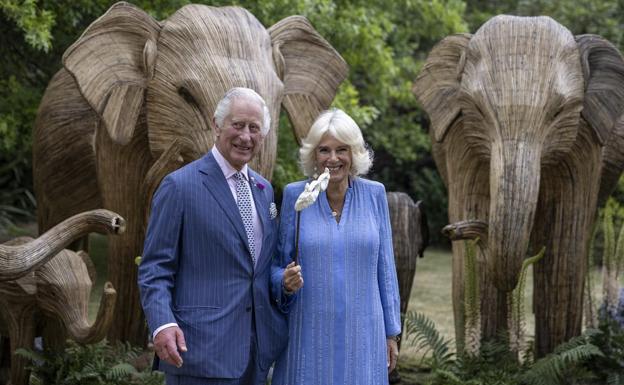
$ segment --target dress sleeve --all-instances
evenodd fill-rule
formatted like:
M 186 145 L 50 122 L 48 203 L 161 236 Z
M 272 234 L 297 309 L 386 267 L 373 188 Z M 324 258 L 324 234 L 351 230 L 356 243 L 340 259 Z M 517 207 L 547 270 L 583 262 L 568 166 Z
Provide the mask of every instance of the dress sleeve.
M 276 255 L 274 256 L 271 268 L 271 285 L 272 295 L 280 310 L 285 313 L 289 312 L 291 305 L 297 297 L 297 293 L 291 294 L 286 294 L 282 284 L 285 268 L 294 258 L 294 245 L 295 223 L 296 213 L 294 209 L 295 195 L 295 190 L 287 186 L 284 191 L 281 209 L 279 228 L 278 243 Z
M 397 276 L 393 253 L 392 236 L 387 199 L 385 189 L 382 185 L 376 195 L 379 224 L 380 241 L 378 261 L 378 282 L 384 316 L 386 336 L 394 336 L 400 334 L 401 330 L 400 305 L 400 300 Z
M 175 282 L 175 276 L 178 269 L 179 238 L 182 225 L 183 201 L 179 196 L 173 178 L 167 177 L 163 181 L 155 193 L 152 202 L 151 212 L 147 229 L 142 258 L 138 270 L 138 283 L 140 291 L 140 298 L 149 327 L 152 332 L 163 325 L 176 322 L 172 310 L 172 293 Z

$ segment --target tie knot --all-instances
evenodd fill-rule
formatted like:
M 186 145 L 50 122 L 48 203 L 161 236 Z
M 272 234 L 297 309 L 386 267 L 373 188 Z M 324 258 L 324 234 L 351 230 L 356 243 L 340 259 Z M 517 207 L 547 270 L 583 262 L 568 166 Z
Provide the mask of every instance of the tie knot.
M 242 172 L 236 172 L 234 175 L 237 180 L 241 181 L 245 181 L 245 178 Z

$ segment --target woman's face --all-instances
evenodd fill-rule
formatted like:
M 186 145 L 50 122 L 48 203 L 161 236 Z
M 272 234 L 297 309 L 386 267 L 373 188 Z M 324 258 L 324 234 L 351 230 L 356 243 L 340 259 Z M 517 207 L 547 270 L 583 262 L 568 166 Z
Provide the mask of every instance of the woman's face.
M 319 173 L 323 172 L 326 167 L 330 172 L 330 184 L 335 184 L 348 183 L 348 176 L 351 170 L 352 158 L 351 150 L 350 146 L 338 140 L 329 133 L 325 133 L 321 139 L 315 150 L 316 162 L 316 166 Z

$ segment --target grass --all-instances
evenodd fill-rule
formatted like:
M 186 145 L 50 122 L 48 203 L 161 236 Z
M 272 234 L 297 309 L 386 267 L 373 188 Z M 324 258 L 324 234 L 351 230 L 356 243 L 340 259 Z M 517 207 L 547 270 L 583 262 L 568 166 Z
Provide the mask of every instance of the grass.
M 429 248 L 425 252 L 423 258 L 418 259 L 415 276 L 408 307 L 408 311 L 413 311 L 423 313 L 435 323 L 438 330 L 443 338 L 448 339 L 454 339 L 454 328 L 451 289 L 452 282 L 451 261 L 452 254 L 450 250 Z M 416 353 L 405 343 L 402 347 L 401 356 L 412 356 Z

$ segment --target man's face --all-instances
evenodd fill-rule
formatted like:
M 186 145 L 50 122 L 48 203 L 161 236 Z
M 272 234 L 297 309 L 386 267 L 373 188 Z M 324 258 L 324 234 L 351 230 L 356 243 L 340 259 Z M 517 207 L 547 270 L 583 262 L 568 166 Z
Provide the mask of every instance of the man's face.
M 241 170 L 244 165 L 249 162 L 258 151 L 264 137 L 261 132 L 261 127 L 263 120 L 262 108 L 258 102 L 241 97 L 232 100 L 230 107 L 230 111 L 223 122 L 222 127 L 217 127 L 217 123 L 213 121 L 214 128 L 217 135 L 215 143 L 218 150 L 231 165 L 238 170 Z

